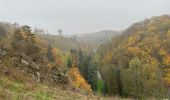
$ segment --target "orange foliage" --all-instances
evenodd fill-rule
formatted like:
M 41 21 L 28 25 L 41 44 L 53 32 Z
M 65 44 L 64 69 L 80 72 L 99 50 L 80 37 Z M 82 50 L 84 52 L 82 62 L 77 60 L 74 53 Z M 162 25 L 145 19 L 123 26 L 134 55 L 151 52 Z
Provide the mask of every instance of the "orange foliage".
M 71 83 L 74 87 L 82 89 L 88 92 L 89 92 L 93 91 L 91 90 L 91 86 L 85 81 L 84 77 L 80 74 L 79 70 L 75 67 L 73 67 L 69 69 L 68 74 L 68 75 L 71 79 Z

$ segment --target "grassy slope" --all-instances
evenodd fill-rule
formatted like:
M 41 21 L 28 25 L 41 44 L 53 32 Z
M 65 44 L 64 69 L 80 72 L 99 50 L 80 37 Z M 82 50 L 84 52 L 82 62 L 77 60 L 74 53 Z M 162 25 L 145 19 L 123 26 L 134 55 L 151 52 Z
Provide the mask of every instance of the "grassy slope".
M 43 34 L 38 37 L 40 37 L 45 40 L 52 43 L 53 45 L 54 46 L 58 48 L 60 48 L 60 50 L 64 51 L 68 51 L 73 48 L 74 49 L 78 49 L 80 46 L 80 44 L 76 41 L 70 38 L 57 36 L 58 35 L 51 35 Z
M 27 89 L 24 82 L 20 82 L 15 80 L 12 80 L 6 76 L 2 74 L 0 76 L 0 100 L 100 100 L 122 100 L 124 99 L 116 98 L 106 98 L 89 95 L 87 97 L 86 95 L 82 95 L 82 94 L 67 90 L 65 90 L 55 87 L 48 87 L 47 85 L 39 84 L 35 84 L 31 89 Z
M 24 83 L 10 80 L 7 78 L 1 76 L 0 81 L 0 99 L 11 100 L 57 100 L 55 99 L 60 100 L 74 100 L 78 99 L 76 100 L 83 98 L 83 96 L 81 95 L 79 95 L 75 93 L 70 92 L 66 90 L 64 90 L 57 88 L 49 88 L 49 87 L 45 85 L 39 84 L 34 85 L 32 89 L 30 90 L 25 89 L 25 87 Z

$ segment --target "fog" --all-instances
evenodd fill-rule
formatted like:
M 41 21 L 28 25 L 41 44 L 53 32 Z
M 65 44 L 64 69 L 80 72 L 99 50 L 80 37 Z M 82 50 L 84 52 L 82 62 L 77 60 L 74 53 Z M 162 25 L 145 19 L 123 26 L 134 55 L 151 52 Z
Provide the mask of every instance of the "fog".
M 146 18 L 149 18 L 153 16 L 158 16 L 164 14 L 169 14 L 170 12 L 170 0 L 0 0 L 0 21 L 5 21 L 14 23 L 15 22 L 19 23 L 20 24 L 26 24 L 31 26 L 34 27 L 44 28 L 48 30 L 52 34 L 58 34 L 57 31 L 59 28 L 62 29 L 64 34 L 68 34 L 83 33 L 92 32 L 109 29 L 107 30 L 121 30 L 125 29 L 130 25 L 135 22 L 140 21 Z

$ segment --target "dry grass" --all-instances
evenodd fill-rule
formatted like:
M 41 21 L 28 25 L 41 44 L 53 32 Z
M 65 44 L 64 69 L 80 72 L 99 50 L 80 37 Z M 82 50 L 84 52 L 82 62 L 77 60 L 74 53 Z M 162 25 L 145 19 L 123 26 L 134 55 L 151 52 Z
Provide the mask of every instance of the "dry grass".
M 69 90 L 63 90 L 59 88 L 55 87 L 52 88 L 47 86 L 48 85 L 38 84 L 34 84 L 34 87 L 31 87 L 31 89 L 26 89 L 25 84 L 24 82 L 20 82 L 12 80 L 9 78 L 5 76 L 1 75 L 0 78 L 0 100 L 124 100 L 117 97 L 113 98 L 109 97 L 102 97 L 90 95 L 84 95 L 80 93 L 76 93 Z M 126 100 L 128 100 L 127 98 Z

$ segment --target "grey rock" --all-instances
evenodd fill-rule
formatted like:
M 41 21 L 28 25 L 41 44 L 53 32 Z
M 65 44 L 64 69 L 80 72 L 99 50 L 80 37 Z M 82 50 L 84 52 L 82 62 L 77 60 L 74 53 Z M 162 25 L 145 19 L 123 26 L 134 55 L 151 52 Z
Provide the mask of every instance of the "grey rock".
M 7 52 L 4 50 L 0 49 L 0 55 L 6 55 Z
M 26 60 L 22 59 L 21 62 L 22 63 L 27 66 L 29 66 L 28 62 Z

